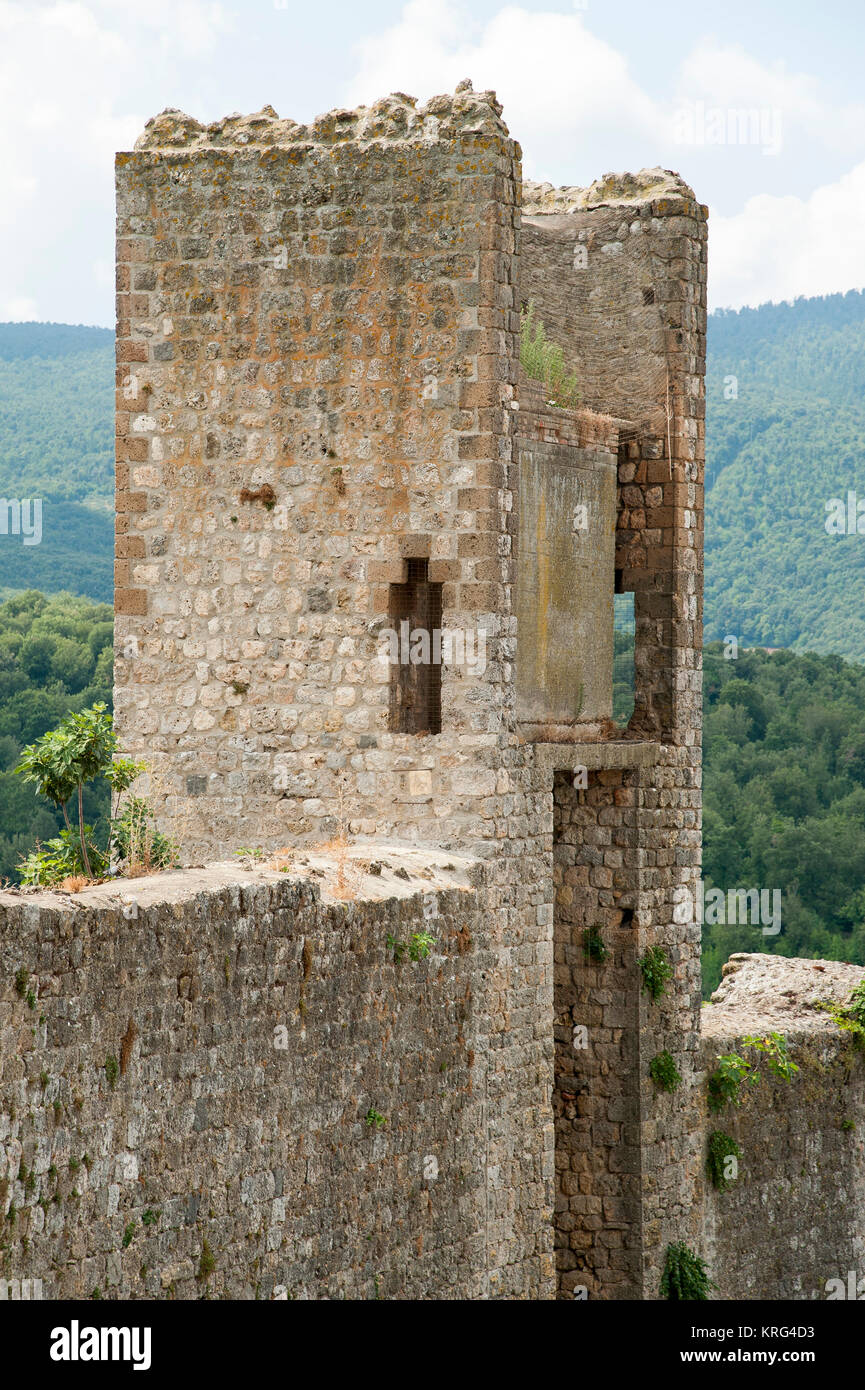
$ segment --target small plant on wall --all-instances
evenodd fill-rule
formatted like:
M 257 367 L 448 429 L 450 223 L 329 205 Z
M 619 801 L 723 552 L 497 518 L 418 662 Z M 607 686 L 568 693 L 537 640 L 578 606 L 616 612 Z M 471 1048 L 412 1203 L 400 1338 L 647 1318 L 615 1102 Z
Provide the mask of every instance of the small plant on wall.
M 737 1053 L 719 1055 L 717 1068 L 710 1076 L 708 1082 L 708 1103 L 710 1111 L 717 1114 L 728 1104 L 739 1105 L 741 1101 L 740 1087 L 744 1081 L 753 1086 L 760 1081 L 760 1073 L 753 1064 Z M 778 1033 L 771 1033 L 765 1036 L 747 1035 L 742 1037 L 742 1048 L 751 1048 L 765 1056 L 769 1070 L 779 1079 L 789 1083 L 800 1068 L 789 1057 L 785 1037 Z
M 748 1079 L 753 1085 L 754 1077 L 746 1061 L 736 1053 L 719 1055 L 717 1068 L 708 1078 L 708 1103 L 710 1111 L 718 1114 L 727 1104 L 738 1105 L 741 1100 L 739 1092 L 742 1082 Z
M 582 945 L 585 958 L 596 963 L 602 963 L 608 958 L 609 952 L 603 941 L 599 926 L 592 926 L 585 929 L 582 934 Z
M 400 964 L 407 953 L 411 961 L 419 961 L 427 958 L 436 943 L 436 938 L 426 932 L 412 933 L 408 941 L 399 940 L 392 934 L 388 934 L 386 940 L 387 949 L 393 952 L 394 963 Z
M 707 1173 L 714 1187 L 719 1191 L 726 1191 L 738 1177 L 738 1163 L 742 1156 L 741 1148 L 731 1136 L 722 1131 L 714 1131 L 709 1138 L 707 1157 Z
M 770 1071 L 781 1080 L 790 1081 L 799 1068 L 789 1057 L 785 1036 L 774 1032 L 765 1036 L 745 1035 L 742 1039 L 743 1046 L 750 1047 L 765 1055 Z M 759 1073 L 755 1073 L 755 1078 L 759 1078 Z
M 657 945 L 648 948 L 639 962 L 642 976 L 642 989 L 648 992 L 653 1001 L 657 1001 L 666 991 L 667 981 L 672 977 L 673 971 L 672 966 L 662 946 Z
M 575 375 L 568 373 L 565 366 L 563 350 L 560 346 L 548 340 L 543 322 L 535 317 L 535 306 L 533 301 L 521 310 L 520 321 L 520 362 L 527 375 L 543 384 L 548 402 L 557 407 L 575 409 L 579 404 L 580 396 Z
M 675 1091 L 682 1083 L 682 1078 L 676 1067 L 673 1056 L 666 1050 L 654 1056 L 649 1066 L 649 1074 L 654 1083 L 662 1090 L 669 1092 Z
M 824 1000 L 817 1006 L 829 1012 L 833 1020 L 839 1028 L 851 1034 L 854 1047 L 861 1051 L 865 1051 L 865 977 L 861 982 L 856 986 L 844 1004 L 839 1004 Z
M 704 1262 L 682 1242 L 668 1245 L 659 1290 L 661 1297 L 671 1301 L 704 1301 L 708 1299 L 709 1290 L 716 1287 L 709 1278 Z

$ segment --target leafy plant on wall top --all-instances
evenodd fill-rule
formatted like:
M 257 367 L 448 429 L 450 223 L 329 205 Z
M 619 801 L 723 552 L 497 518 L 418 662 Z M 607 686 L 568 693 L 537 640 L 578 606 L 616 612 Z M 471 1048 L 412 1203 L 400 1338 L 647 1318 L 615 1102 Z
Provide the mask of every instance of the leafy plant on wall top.
M 828 1011 L 836 1025 L 843 1030 L 852 1034 L 853 1045 L 860 1051 L 865 1050 L 865 978 L 864 976 L 843 1005 L 827 1001 L 821 1001 L 818 1007 Z
M 117 756 L 112 717 L 105 704 L 99 702 L 87 710 L 66 716 L 55 730 L 50 731 L 24 749 L 15 772 L 61 809 L 66 827 L 58 836 L 23 859 L 21 868 L 22 882 L 45 886 L 82 873 L 87 880 L 107 875 L 112 855 L 131 864 L 143 831 L 152 819 L 152 810 L 143 798 L 132 796 L 121 811 L 120 800 L 146 768 L 145 763 Z M 103 776 L 112 788 L 112 802 L 109 841 L 105 850 L 93 843 L 91 827 L 84 823 L 83 790 L 86 783 Z M 150 836 L 148 860 L 151 867 L 168 867 L 176 858 L 176 847 L 155 829 Z M 66 804 L 75 797 L 77 809 L 77 829 L 73 830 Z

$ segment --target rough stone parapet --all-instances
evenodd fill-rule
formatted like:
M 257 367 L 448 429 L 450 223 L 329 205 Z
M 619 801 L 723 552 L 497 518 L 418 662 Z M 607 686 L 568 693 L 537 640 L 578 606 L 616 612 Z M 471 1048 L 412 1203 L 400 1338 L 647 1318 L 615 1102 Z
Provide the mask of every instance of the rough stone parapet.
M 710 1135 L 719 1131 L 739 1146 L 736 1175 L 724 1191 L 706 1182 L 702 1243 L 720 1299 L 821 1300 L 862 1296 L 865 1267 L 865 1137 L 865 1060 L 854 1035 L 840 1028 L 821 1003 L 843 1004 L 865 975 L 861 966 L 829 961 L 789 958 L 763 953 L 735 953 L 726 964 L 721 984 L 702 1011 L 699 1057 L 703 1078 L 710 1076 L 722 1054 L 739 1053 L 760 1073 L 757 1085 L 742 1083 L 735 1103 L 714 1114 L 703 1107 L 703 1157 L 707 1154 Z M 743 1043 L 746 1036 L 765 1038 L 772 1032 L 785 1037 L 788 1058 L 798 1069 L 786 1079 L 774 1075 L 765 1055 Z
M 585 408 L 565 408 L 551 404 L 542 383 L 527 377 L 521 368 L 519 382 L 519 410 L 515 420 L 515 427 L 521 437 L 569 445 L 575 448 L 598 448 L 615 453 L 618 449 L 620 437 L 632 435 L 636 426 L 631 422 Z
M 802 1033 L 838 1036 L 838 1028 L 822 1003 L 843 1004 L 854 987 L 865 979 L 862 966 L 834 961 L 792 958 L 772 954 L 739 952 L 731 955 L 724 967 L 722 981 L 701 1013 L 701 1030 L 703 1038 L 719 1038 L 778 1031 L 790 1035 Z
M 234 113 L 207 125 L 176 108 L 168 108 L 147 122 L 144 133 L 136 140 L 135 151 L 216 148 L 247 148 L 309 144 L 330 145 L 346 141 L 408 140 L 429 143 L 452 140 L 462 134 L 480 135 L 492 133 L 507 136 L 507 127 L 501 118 L 502 108 L 493 91 L 473 92 L 470 82 L 459 84 L 455 93 L 435 96 L 419 107 L 415 97 L 396 92 L 369 105 L 351 109 L 334 109 L 303 125 L 279 116 L 272 106 L 266 105 L 257 113 L 245 115 Z
M 548 183 L 539 183 L 523 180 L 523 214 L 528 217 L 568 214 L 600 207 L 622 207 L 642 203 L 658 203 L 657 212 L 669 214 L 695 205 L 694 195 L 689 185 L 674 171 L 657 167 L 633 173 L 608 173 L 587 187 L 569 186 L 555 187 Z

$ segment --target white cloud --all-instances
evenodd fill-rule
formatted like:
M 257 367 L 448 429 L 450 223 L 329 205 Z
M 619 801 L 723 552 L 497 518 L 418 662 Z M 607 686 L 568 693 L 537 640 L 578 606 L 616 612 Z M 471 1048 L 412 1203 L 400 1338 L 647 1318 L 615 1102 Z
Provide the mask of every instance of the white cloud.
M 861 105 L 837 104 L 810 75 L 760 63 L 741 46 L 704 37 L 649 92 L 622 52 L 592 32 L 593 9 L 531 11 L 514 2 L 479 20 L 469 0 L 409 0 L 393 24 L 358 45 L 356 69 L 343 101 L 370 101 L 395 89 L 423 98 L 452 89 L 463 76 L 497 91 L 510 127 L 523 146 L 526 176 L 585 185 L 605 172 L 656 165 L 680 169 L 701 197 L 726 215 L 714 215 L 710 230 L 710 290 L 714 304 L 733 304 L 863 283 L 860 255 L 865 118 Z M 0 303 L 38 303 L 49 318 L 112 322 L 113 155 L 132 146 L 146 119 L 167 104 L 185 105 L 196 114 L 235 82 L 238 61 L 228 35 L 248 41 L 274 0 L 263 0 L 260 22 L 249 9 L 203 0 L 151 0 L 139 7 L 122 0 L 0 0 Z M 759 150 L 723 150 L 675 143 L 672 122 L 678 106 L 699 101 L 710 107 L 775 107 L 783 113 L 783 152 L 766 160 Z M 322 107 L 339 104 L 340 92 L 327 90 L 325 71 L 321 76 Z M 255 70 L 242 73 L 246 91 L 258 84 Z M 324 5 L 308 25 L 328 23 Z M 210 95 L 195 104 L 199 80 Z M 287 66 L 303 52 L 290 44 Z
M 580 14 L 530 12 L 512 4 L 502 8 L 484 25 L 473 22 L 467 10 L 453 0 L 410 0 L 396 25 L 359 45 L 359 68 L 347 94 L 349 103 L 368 102 L 393 90 L 406 91 L 423 99 L 438 92 L 453 90 L 457 81 L 470 76 L 476 89 L 493 88 L 504 105 L 507 124 L 523 145 L 526 173 L 531 177 L 548 177 L 548 171 L 566 164 L 572 169 L 571 183 L 604 171 L 593 166 L 593 152 L 633 149 L 650 155 L 652 142 L 662 137 L 665 116 L 635 82 L 622 55 L 587 29 Z
M 834 105 L 822 96 L 817 79 L 807 74 L 789 72 L 783 63 L 763 64 L 738 45 L 722 44 L 712 37 L 699 41 L 680 65 L 677 82 L 677 94 L 680 101 L 697 102 L 724 109 L 772 110 L 779 113 L 784 142 L 790 152 L 807 143 L 849 156 L 865 150 L 865 104 Z
M 148 0 L 144 6 L 130 6 L 127 0 L 0 0 L 0 259 L 0 303 L 32 302 L 35 293 L 53 318 L 113 322 L 113 274 L 78 275 L 75 267 L 111 263 L 113 230 L 113 163 L 116 150 L 130 149 L 149 115 L 173 99 L 179 85 L 177 74 L 207 57 L 231 24 L 230 14 L 222 5 L 198 0 Z
M 396 88 L 424 99 L 470 75 L 476 88 L 495 88 L 511 131 L 522 143 L 526 176 L 584 185 L 607 171 L 657 165 L 681 169 L 703 201 L 743 209 L 734 215 L 714 215 L 710 224 L 710 294 L 713 304 L 728 306 L 846 289 L 865 283 L 863 164 L 835 182 L 802 196 L 748 195 L 761 188 L 801 187 L 802 150 L 811 151 L 813 168 L 825 173 L 827 151 L 849 161 L 865 157 L 865 106 L 834 106 L 811 75 L 791 72 L 780 62 L 766 66 L 738 45 L 702 38 L 668 77 L 669 98 L 655 99 L 640 87 L 620 53 L 590 32 L 591 15 L 533 12 L 508 4 L 485 22 L 477 22 L 458 0 L 409 0 L 395 25 L 359 45 L 357 71 L 348 93 L 349 102 L 369 101 Z M 716 144 L 677 143 L 675 126 L 684 106 L 702 102 L 704 110 L 756 110 L 780 116 L 762 121 L 759 138 L 738 139 L 753 149 L 722 149 Z M 777 158 L 762 158 L 765 147 Z
M 807 75 L 788 73 L 783 63 L 768 65 L 762 64 L 738 45 L 721 44 L 712 37 L 698 42 L 681 64 L 678 81 L 679 95 L 727 105 L 761 104 L 781 107 L 812 118 L 820 111 L 816 80 Z
M 162 49 L 176 49 L 192 58 L 199 58 L 212 53 L 221 37 L 233 28 L 233 18 L 223 5 L 202 0 L 147 0 L 146 4 L 131 8 L 128 0 L 98 0 L 100 8 L 121 18 L 133 18 L 134 22 L 154 37 Z
M 3 321 L 22 322 L 37 320 L 39 316 L 37 303 L 34 299 L 22 297 L 0 301 L 0 317 Z
M 794 298 L 798 295 L 814 296 L 865 287 L 865 161 L 834 183 L 817 188 L 809 198 L 760 196 L 749 199 L 740 213 L 730 217 L 710 216 L 711 292 L 714 307 L 737 307 Z

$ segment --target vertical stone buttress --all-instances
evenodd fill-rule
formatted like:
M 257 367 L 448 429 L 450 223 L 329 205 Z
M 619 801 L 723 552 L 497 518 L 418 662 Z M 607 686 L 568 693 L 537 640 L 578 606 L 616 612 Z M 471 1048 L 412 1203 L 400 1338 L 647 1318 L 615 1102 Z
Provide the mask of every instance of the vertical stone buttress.
M 606 770 L 602 751 L 588 792 L 575 793 L 568 778 L 556 779 L 557 913 L 562 922 L 563 943 L 557 946 L 557 992 L 565 1006 L 573 995 L 595 1038 L 595 1052 L 579 1066 L 565 1040 L 565 1009 L 557 1011 L 560 1079 L 557 1097 L 560 1230 L 560 1293 L 588 1282 L 591 1297 L 656 1297 L 666 1244 L 681 1239 L 698 1248 L 703 1165 L 697 1068 L 700 1001 L 699 936 L 694 910 L 701 841 L 701 661 L 706 245 L 706 211 L 677 176 L 656 169 L 633 176 L 609 176 L 587 190 L 526 187 L 520 300 L 534 299 L 539 317 L 576 372 L 585 406 L 621 418 L 616 574 L 618 591 L 635 594 L 635 711 L 625 737 L 635 743 L 632 772 Z M 639 959 L 653 944 L 664 948 L 674 968 L 673 979 L 657 1003 L 642 990 Z M 606 931 L 613 949 L 608 968 L 578 961 L 581 929 L 595 921 Z M 684 1082 L 674 1094 L 659 1092 L 647 1075 L 650 1061 L 662 1049 L 671 1052 Z M 657 751 L 646 760 L 636 756 L 637 743 Z

